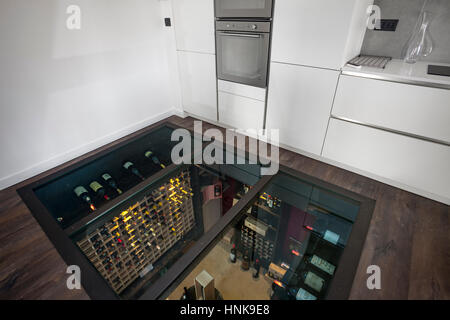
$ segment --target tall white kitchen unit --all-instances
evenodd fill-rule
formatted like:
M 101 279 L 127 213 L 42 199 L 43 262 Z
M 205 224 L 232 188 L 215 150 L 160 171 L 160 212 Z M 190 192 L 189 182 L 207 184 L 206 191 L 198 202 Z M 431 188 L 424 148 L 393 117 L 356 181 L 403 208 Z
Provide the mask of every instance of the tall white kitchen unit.
M 215 45 L 214 14 L 214 0 L 172 0 L 174 22 L 182 97 L 182 102 L 184 111 L 199 118 L 212 121 L 217 121 L 217 105 L 216 72 Z
M 359 54 L 366 28 L 368 6 L 374 2 L 370 0 L 282 0 L 276 1 L 274 15 L 270 77 L 266 124 L 266 129 L 280 129 L 280 142 L 282 146 L 290 147 L 301 152 L 309 154 L 320 155 L 323 146 L 339 75 L 340 70 L 347 61 Z
M 267 113 L 267 129 L 279 129 L 280 143 L 313 154 L 320 155 L 326 132 L 335 90 L 339 75 L 339 71 L 307 67 L 276 63 L 272 63 Z

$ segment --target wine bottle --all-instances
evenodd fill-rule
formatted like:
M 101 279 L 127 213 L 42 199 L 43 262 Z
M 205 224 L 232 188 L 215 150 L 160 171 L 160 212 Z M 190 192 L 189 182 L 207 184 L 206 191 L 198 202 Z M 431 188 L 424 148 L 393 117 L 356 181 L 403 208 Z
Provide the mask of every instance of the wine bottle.
M 257 259 L 255 260 L 254 269 L 253 278 L 256 279 L 260 278 L 259 277 L 260 267 L 260 263 L 259 259 Z
M 273 208 L 274 202 L 273 198 L 272 197 L 272 196 L 267 194 L 267 197 L 266 204 L 269 208 Z
M 88 191 L 82 186 L 78 186 L 73 190 L 77 197 L 88 204 L 89 204 L 90 207 L 92 211 L 95 211 L 96 209 L 91 198 L 90 197 Z
M 232 263 L 236 263 L 236 251 L 235 244 L 233 244 L 230 252 L 230 262 Z
M 243 257 L 243 259 L 241 265 L 241 269 L 245 271 L 249 270 L 250 260 L 248 250 L 245 250 Z
M 118 188 L 116 181 L 107 173 L 104 173 L 102 176 L 103 180 L 112 188 L 116 190 L 118 194 L 122 194 L 122 190 Z
M 187 300 L 189 295 L 187 287 L 184 287 L 184 292 L 182 297 L 181 300 Z
M 161 162 L 158 158 L 152 151 L 149 150 L 144 153 L 144 155 L 145 157 L 152 160 L 154 164 L 161 166 L 161 168 L 165 169 L 165 165 L 161 163 Z
M 281 200 L 276 197 L 274 199 L 274 207 L 280 207 L 281 205 Z
M 138 177 L 142 180 L 146 180 L 145 179 L 141 173 L 139 171 L 134 165 L 132 162 L 128 161 L 124 163 L 123 167 L 127 170 L 131 172 L 133 174 Z
M 94 181 L 90 183 L 90 187 L 95 193 L 98 197 L 101 197 L 105 199 L 106 200 L 110 200 L 110 199 L 106 193 L 106 191 L 104 187 L 98 182 L 96 181 Z

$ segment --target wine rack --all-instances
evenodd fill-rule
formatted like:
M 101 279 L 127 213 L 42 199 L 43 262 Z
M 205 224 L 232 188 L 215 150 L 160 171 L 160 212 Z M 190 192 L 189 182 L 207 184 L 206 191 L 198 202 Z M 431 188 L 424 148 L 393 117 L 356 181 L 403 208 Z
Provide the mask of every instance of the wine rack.
M 244 252 L 247 250 L 251 255 L 253 259 L 259 258 L 260 260 L 271 261 L 273 256 L 274 244 L 259 233 L 251 228 L 250 228 L 244 224 L 241 229 L 241 242 Z
M 195 226 L 195 220 L 192 199 L 192 192 L 189 171 L 182 171 L 179 175 L 171 179 L 158 188 L 151 191 L 142 199 L 101 226 L 81 240 L 76 243 L 86 256 L 118 295 L 138 278 L 144 276 L 153 268 L 153 264 Z

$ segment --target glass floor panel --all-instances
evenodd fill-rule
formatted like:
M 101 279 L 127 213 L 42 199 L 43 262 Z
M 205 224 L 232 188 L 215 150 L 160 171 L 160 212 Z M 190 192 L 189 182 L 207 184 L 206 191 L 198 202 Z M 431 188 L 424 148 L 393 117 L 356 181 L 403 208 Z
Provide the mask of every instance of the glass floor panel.
M 271 299 L 308 300 L 325 299 L 339 267 L 341 255 L 346 246 L 359 211 L 359 203 L 279 172 L 266 187 L 258 193 L 257 199 L 238 214 L 235 220 L 218 242 L 172 292 L 166 292 L 167 299 L 199 299 L 194 290 L 195 278 L 205 270 L 214 280 L 218 299 L 258 300 Z M 236 204 L 244 194 L 248 193 L 253 187 L 244 184 L 234 198 Z
M 342 287 L 342 282 L 351 283 L 371 216 L 371 210 L 362 210 L 360 204 L 367 200 L 354 195 L 340 195 L 349 193 L 283 167 L 275 176 L 262 176 L 260 164 L 248 164 L 239 152 L 234 162 L 247 164 L 190 164 L 176 165 L 171 162 L 171 150 L 176 143 L 170 138 L 176 126 L 164 124 L 126 139 L 109 148 L 26 186 L 18 191 L 22 198 L 68 265 L 78 265 L 83 273 L 82 285 L 92 299 L 154 299 L 207 298 L 195 296 L 194 283 L 199 276 L 214 279 L 217 299 L 324 299 L 335 296 L 332 287 Z M 199 142 L 196 137 L 191 140 L 192 147 Z M 352 250 L 346 250 L 350 242 L 354 243 Z M 362 226 L 355 227 L 363 216 Z M 223 159 L 228 159 L 227 154 L 224 150 Z M 194 159 L 194 149 L 190 153 Z

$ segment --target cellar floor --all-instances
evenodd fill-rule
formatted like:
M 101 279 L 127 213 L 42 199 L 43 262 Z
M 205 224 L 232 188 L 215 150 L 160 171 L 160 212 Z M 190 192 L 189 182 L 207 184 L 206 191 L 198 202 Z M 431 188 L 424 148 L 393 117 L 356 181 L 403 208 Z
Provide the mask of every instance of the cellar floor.
M 205 269 L 214 279 L 216 288 L 221 294 L 224 300 L 270 300 L 271 283 L 265 279 L 261 272 L 260 276 L 258 280 L 253 280 L 252 275 L 252 268 L 248 271 L 242 271 L 240 267 L 240 263 L 239 259 L 234 265 L 229 260 L 229 252 L 220 244 L 214 247 L 211 251 L 195 268 L 169 296 L 167 300 L 178 300 L 183 294 L 183 287 L 191 287 L 194 283 L 194 278 Z

